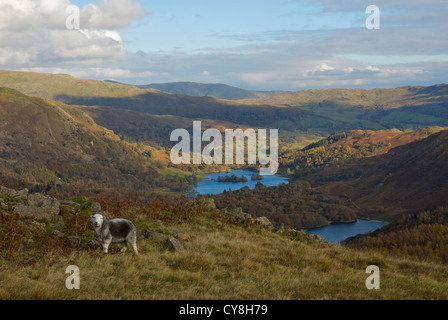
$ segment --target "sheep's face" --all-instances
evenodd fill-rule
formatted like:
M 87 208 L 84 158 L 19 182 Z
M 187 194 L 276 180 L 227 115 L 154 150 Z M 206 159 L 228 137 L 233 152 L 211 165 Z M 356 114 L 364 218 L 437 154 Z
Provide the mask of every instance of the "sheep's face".
M 102 227 L 104 221 L 104 217 L 100 214 L 94 214 L 96 215 L 92 215 L 91 217 L 93 225 L 96 228 L 101 228 L 101 225 Z

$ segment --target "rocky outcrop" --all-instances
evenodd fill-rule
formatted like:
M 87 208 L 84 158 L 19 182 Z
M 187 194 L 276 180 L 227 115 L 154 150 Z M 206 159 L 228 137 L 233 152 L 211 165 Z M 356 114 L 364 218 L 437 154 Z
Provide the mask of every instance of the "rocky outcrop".
M 185 251 L 185 249 L 181 243 L 180 241 L 173 237 L 169 237 L 166 242 L 165 245 L 165 246 L 174 251 Z
M 102 211 L 101 205 L 97 202 L 93 202 L 90 208 L 90 211 L 93 213 L 101 213 Z
M 273 230 L 275 229 L 273 225 L 268 218 L 263 216 L 264 217 L 259 217 L 254 219 L 254 222 L 264 228 L 271 231 L 275 231 Z
M 313 234 L 309 234 L 303 231 L 293 230 L 295 229 L 289 229 L 287 232 L 289 237 L 294 240 L 307 243 L 318 243 L 322 244 L 327 243 L 324 237 L 317 235 Z
M 12 211 L 19 214 L 22 217 L 38 219 L 46 218 L 50 220 L 56 219 L 60 212 L 60 202 L 55 198 L 45 196 L 39 193 L 29 194 L 28 190 L 24 189 L 19 191 L 0 186 L 0 194 L 1 194 L 13 200 L 8 202 L 3 201 L 1 207 L 6 210 Z

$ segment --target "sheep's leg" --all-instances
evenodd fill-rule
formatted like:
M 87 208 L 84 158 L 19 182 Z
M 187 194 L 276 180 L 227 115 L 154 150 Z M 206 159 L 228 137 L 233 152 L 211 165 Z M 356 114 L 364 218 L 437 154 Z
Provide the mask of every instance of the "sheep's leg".
M 108 253 L 108 248 L 112 241 L 112 239 L 105 239 L 103 242 L 103 251 L 104 253 Z
M 122 253 L 126 252 L 128 244 L 126 240 L 125 242 L 124 240 L 122 248 L 120 252 Z
M 138 255 L 139 254 L 137 248 L 137 247 L 135 239 L 132 243 L 132 246 L 136 255 Z

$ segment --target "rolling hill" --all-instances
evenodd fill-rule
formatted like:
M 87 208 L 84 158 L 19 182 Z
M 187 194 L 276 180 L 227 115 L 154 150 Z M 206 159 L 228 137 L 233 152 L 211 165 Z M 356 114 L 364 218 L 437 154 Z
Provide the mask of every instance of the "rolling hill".
M 419 140 L 390 149 L 387 153 L 365 158 L 356 162 L 325 167 L 322 171 L 303 177 L 322 192 L 346 198 L 348 202 L 354 203 L 368 217 L 388 219 L 397 219 L 404 214 L 415 213 L 427 208 L 432 208 L 446 204 L 448 191 L 448 168 L 446 164 L 448 160 L 448 154 L 446 146 L 448 142 L 448 129 L 430 135 L 426 138 Z M 347 176 L 347 172 L 354 172 L 355 174 Z
M 300 108 L 331 119 L 343 121 L 354 129 L 370 129 L 377 130 L 387 128 L 397 128 L 401 129 L 434 126 L 448 126 L 448 84 L 439 84 L 427 87 L 419 86 L 410 86 L 387 89 L 325 89 L 305 90 L 268 97 L 250 100 L 242 100 L 242 102 L 257 104 L 266 104 L 285 105 Z
M 256 91 L 246 90 L 224 84 L 207 84 L 191 82 L 175 82 L 173 83 L 162 83 L 136 86 L 142 89 L 147 89 L 151 88 L 166 92 L 194 96 L 209 96 L 218 99 L 233 100 L 252 99 L 286 93 L 285 91 Z
M 167 115 L 181 117 L 189 119 L 208 119 L 216 121 L 232 122 L 234 127 L 243 126 L 270 128 L 277 128 L 289 131 L 294 130 L 306 130 L 311 129 L 331 132 L 335 130 L 334 126 L 343 126 L 343 122 L 331 120 L 308 111 L 283 106 L 246 104 L 227 100 L 219 100 L 209 97 L 194 97 L 186 95 L 171 94 L 152 89 L 142 89 L 132 86 L 102 81 L 78 79 L 68 75 L 58 74 L 47 74 L 7 71 L 0 71 L 0 86 L 12 88 L 29 95 L 58 101 L 71 105 L 79 105 L 95 107 L 107 107 L 157 115 Z
M 11 88 L 0 88 L 0 136 L 2 140 L 0 147 L 0 175 L 2 183 L 17 185 L 23 184 L 31 188 L 56 192 L 88 192 L 112 189 L 121 190 L 136 190 L 149 191 L 161 186 L 164 178 L 157 170 L 151 155 L 154 150 L 147 146 L 127 143 L 111 131 L 96 124 L 92 118 L 78 108 L 54 101 L 27 96 Z

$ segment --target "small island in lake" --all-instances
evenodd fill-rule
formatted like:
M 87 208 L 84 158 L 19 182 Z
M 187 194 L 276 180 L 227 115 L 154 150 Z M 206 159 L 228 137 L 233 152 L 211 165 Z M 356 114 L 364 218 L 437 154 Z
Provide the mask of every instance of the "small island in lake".
M 230 176 L 219 176 L 217 180 L 217 182 L 246 182 L 248 181 L 247 177 L 243 176 L 239 177 L 234 175 Z
M 254 174 L 252 174 L 251 179 L 252 180 L 262 180 L 265 178 L 261 175 L 256 173 Z

